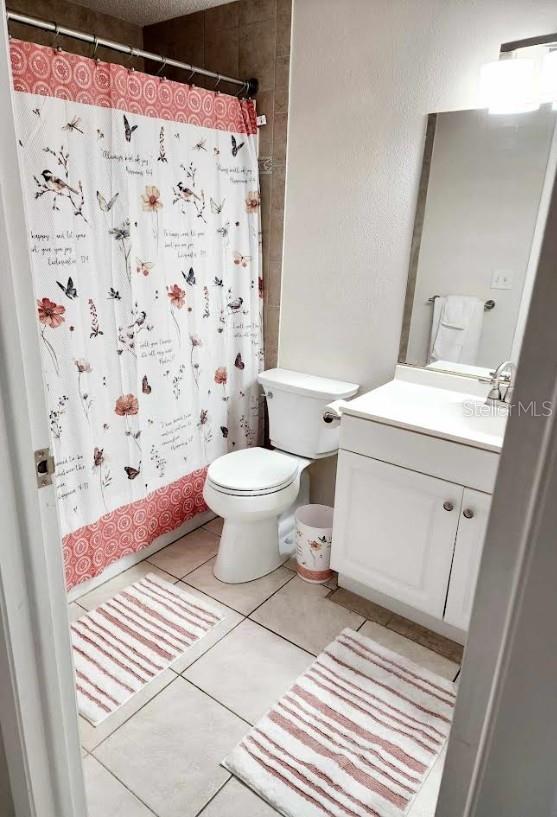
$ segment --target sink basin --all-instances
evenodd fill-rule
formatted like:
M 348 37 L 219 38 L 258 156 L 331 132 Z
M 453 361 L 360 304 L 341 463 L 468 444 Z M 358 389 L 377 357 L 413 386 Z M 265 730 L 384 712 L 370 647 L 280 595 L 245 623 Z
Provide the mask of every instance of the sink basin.
M 473 397 L 469 397 L 464 399 L 458 407 L 461 413 L 460 419 L 466 427 L 473 431 L 480 431 L 488 435 L 503 438 L 509 413 L 509 407 L 506 403 L 494 404 L 489 404 L 482 400 Z
M 433 382 L 443 383 L 442 387 L 431 386 L 431 376 L 425 384 L 417 383 L 415 371 L 410 382 L 399 376 L 389 383 L 347 402 L 343 407 L 344 414 L 367 419 L 491 451 L 501 452 L 506 427 L 508 408 L 504 405 L 486 405 L 484 395 L 478 395 L 477 381 L 470 381 L 470 391 L 448 388 L 446 380 Z M 455 378 L 455 383 L 462 384 L 464 378 Z M 476 393 L 471 392 L 476 387 Z

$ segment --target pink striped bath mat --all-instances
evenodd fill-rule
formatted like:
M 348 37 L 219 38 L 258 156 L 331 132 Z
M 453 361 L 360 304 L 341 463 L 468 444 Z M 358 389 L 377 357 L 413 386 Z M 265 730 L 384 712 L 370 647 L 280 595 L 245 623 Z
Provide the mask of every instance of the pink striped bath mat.
M 222 618 L 221 613 L 202 600 L 153 575 L 149 574 L 72 624 L 71 629 L 78 707 L 81 714 L 95 726 L 120 707 L 146 684 L 157 676 L 194 643 L 208 633 Z
M 432 673 L 350 629 L 346 629 L 319 656 L 309 669 L 300 676 L 288 692 L 247 735 L 222 764 L 286 817 L 400 817 L 405 814 L 444 745 L 450 728 L 456 694 L 454 684 Z

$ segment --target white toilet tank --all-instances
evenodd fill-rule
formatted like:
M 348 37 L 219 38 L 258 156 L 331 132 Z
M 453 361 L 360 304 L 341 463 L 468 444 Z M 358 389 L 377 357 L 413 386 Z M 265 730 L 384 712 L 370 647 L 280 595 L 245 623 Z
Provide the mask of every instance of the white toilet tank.
M 326 406 L 334 400 L 345 399 L 354 395 L 360 387 L 356 384 L 324 378 L 279 368 L 274 368 L 261 373 L 257 378 L 263 387 L 267 400 L 269 418 L 270 440 L 274 447 L 286 452 L 313 459 L 327 456 L 338 450 L 339 434 L 339 424 L 324 423 L 323 412 Z

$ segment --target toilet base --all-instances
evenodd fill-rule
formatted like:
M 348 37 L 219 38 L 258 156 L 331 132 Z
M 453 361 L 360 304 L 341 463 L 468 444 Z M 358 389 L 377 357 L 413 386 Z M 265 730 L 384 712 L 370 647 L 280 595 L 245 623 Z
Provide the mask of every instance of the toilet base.
M 279 546 L 277 517 L 247 522 L 241 521 L 225 520 L 213 572 L 216 578 L 225 583 L 243 583 L 259 578 L 273 571 L 287 560 L 288 556 L 280 553 Z

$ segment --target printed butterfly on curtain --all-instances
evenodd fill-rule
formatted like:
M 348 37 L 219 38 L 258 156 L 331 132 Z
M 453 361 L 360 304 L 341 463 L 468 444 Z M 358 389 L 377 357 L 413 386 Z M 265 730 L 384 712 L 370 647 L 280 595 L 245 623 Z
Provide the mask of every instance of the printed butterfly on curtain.
M 134 132 L 138 128 L 137 124 L 130 126 L 129 121 L 124 113 L 123 118 L 125 138 L 127 142 L 131 142 L 131 138 Z
M 69 277 L 66 285 L 65 285 L 59 281 L 55 281 L 59 287 L 64 293 L 68 299 L 72 300 L 78 297 L 78 293 L 73 281 L 72 277 Z
M 240 149 L 244 146 L 245 142 L 242 142 L 238 144 L 236 139 L 233 134 L 232 136 L 231 134 L 231 148 L 232 156 L 235 157 L 237 156 Z
M 107 213 L 111 210 L 115 203 L 119 195 L 119 191 L 113 197 L 108 200 L 97 189 L 96 194 L 98 204 L 101 211 Z

